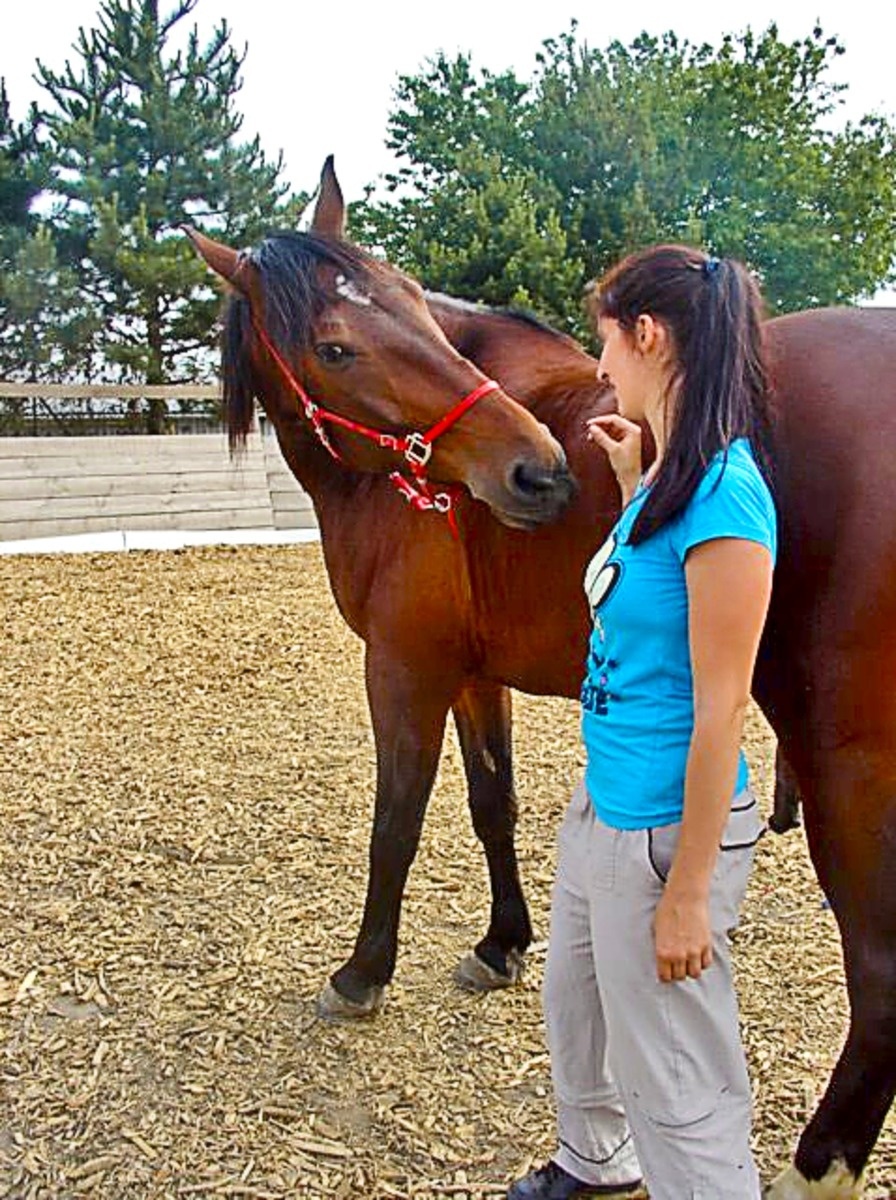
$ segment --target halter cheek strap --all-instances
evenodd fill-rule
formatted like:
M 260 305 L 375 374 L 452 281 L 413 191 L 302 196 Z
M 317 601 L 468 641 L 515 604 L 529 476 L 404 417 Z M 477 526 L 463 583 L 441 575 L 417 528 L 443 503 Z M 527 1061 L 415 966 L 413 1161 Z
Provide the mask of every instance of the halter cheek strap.
M 380 447 L 402 454 L 414 479 L 408 479 L 398 471 L 390 472 L 389 479 L 404 498 L 418 511 L 435 511 L 447 515 L 453 536 L 459 537 L 451 490 L 436 491 L 426 478 L 425 468 L 431 456 L 434 441 L 449 429 L 482 397 L 501 388 L 495 380 L 485 380 L 463 398 L 427 431 L 396 435 L 377 430 L 322 407 L 311 399 L 261 325 L 253 320 L 255 330 L 260 340 L 299 399 L 304 413 L 321 443 L 336 461 L 345 462 L 328 437 L 325 427 L 326 422 L 339 426 L 373 441 Z

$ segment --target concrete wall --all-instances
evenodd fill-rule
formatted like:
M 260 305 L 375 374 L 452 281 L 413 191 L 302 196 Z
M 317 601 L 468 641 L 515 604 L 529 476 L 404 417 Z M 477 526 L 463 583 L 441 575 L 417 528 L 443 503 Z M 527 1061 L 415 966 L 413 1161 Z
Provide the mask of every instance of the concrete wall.
M 313 527 L 316 523 L 311 503 L 287 469 L 274 439 L 251 434 L 244 457 L 231 462 L 224 433 L 174 436 L 117 436 L 74 438 L 0 438 L 0 542 L 114 530 L 168 530 L 289 529 Z

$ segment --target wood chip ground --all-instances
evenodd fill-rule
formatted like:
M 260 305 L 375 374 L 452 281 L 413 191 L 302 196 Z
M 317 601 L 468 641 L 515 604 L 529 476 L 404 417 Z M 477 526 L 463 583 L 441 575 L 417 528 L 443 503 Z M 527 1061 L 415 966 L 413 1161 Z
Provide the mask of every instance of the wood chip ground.
M 552 1149 L 549 1068 L 542 1037 L 539 994 L 555 833 L 568 792 L 582 765 L 574 703 L 515 697 L 522 870 L 538 933 L 522 985 L 501 994 L 472 997 L 453 988 L 452 969 L 486 928 L 487 873 L 466 813 L 459 753 L 450 735 L 406 897 L 397 974 L 382 1016 L 358 1028 L 321 1024 L 313 1015 L 317 990 L 351 950 L 363 899 L 373 783 L 373 748 L 362 683 L 362 648 L 334 611 L 318 546 L 0 559 L 3 623 L 0 680 L 0 1031 L 0 1195 L 18 1198 L 357 1198 L 490 1197 Z M 763 840 L 736 948 L 744 1031 L 757 1099 L 756 1150 L 765 1177 L 782 1166 L 824 1086 L 845 1032 L 846 1003 L 835 923 L 812 876 L 801 832 Z M 896 1184 L 896 1123 L 891 1115 L 868 1170 L 868 1196 L 886 1198 Z M 770 800 L 772 743 L 757 714 L 750 719 L 748 751 L 765 808 Z

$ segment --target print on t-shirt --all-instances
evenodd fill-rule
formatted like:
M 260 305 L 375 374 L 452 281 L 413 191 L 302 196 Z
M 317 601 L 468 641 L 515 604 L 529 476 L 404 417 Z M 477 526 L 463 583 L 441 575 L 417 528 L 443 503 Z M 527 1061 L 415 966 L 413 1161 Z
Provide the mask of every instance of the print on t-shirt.
M 623 572 L 623 565 L 612 557 L 617 547 L 617 534 L 613 532 L 590 562 L 585 576 L 585 588 L 594 623 L 594 631 L 597 636 L 591 638 L 585 678 L 583 682 L 580 695 L 581 703 L 586 710 L 602 716 L 607 714 L 609 703 L 613 696 L 609 689 L 610 675 L 617 664 L 606 657 L 604 650 L 605 636 L 598 609 L 608 601 L 618 584 Z
M 614 530 L 588 564 L 584 581 L 584 586 L 593 618 L 595 617 L 599 607 L 607 601 L 617 586 L 622 573 L 622 564 L 612 558 L 617 548 L 617 535 Z
M 610 701 L 615 698 L 609 690 L 610 674 L 617 664 L 599 652 L 592 641 L 588 661 L 588 671 L 582 686 L 580 695 L 583 708 L 590 712 L 603 716 L 607 714 Z

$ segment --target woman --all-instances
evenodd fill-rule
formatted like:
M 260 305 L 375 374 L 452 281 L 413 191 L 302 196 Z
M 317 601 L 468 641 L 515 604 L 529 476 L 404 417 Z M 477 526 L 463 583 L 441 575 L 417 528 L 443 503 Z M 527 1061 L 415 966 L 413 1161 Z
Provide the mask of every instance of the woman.
M 544 987 L 545 1014 L 558 1121 L 558 1150 L 549 1163 L 512 1185 L 511 1200 L 564 1200 L 576 1196 L 635 1196 L 645 1184 L 652 1200 L 759 1200 L 760 1186 L 750 1147 L 751 1103 L 726 935 L 735 926 L 761 824 L 739 743 L 757 650 L 769 602 L 776 545 L 775 513 L 770 487 L 769 426 L 758 289 L 743 265 L 681 246 L 659 246 L 629 257 L 607 275 L 592 293 L 592 308 L 603 343 L 599 372 L 615 387 L 619 412 L 589 422 L 589 437 L 608 455 L 622 491 L 623 511 L 608 540 L 589 566 L 585 583 L 594 619 L 582 699 L 587 768 L 561 828 Z M 641 424 L 647 422 L 657 452 L 649 472 L 641 477 Z

